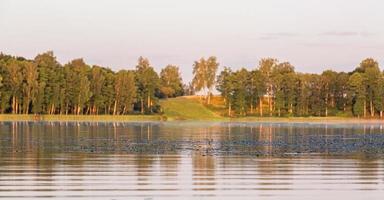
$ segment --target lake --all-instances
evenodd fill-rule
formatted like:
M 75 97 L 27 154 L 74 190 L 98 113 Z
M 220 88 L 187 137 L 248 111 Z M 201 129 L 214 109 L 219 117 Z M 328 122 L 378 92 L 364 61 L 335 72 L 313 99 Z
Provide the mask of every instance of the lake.
M 74 199 L 240 199 L 384 199 L 384 125 L 371 123 L 364 124 L 310 123 L 226 123 L 194 122 L 93 123 L 81 122 L 0 122 L 0 198 L 11 199 L 39 199 L 43 198 Z

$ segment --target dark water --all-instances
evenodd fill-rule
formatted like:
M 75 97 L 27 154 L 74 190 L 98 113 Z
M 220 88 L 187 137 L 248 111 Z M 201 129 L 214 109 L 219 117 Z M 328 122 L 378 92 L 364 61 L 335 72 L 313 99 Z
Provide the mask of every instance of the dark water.
M 69 198 L 76 199 L 303 199 L 384 199 L 384 126 L 380 124 L 358 124 L 252 123 L 61 123 L 4 122 L 0 126 L 0 198 L 11 199 Z

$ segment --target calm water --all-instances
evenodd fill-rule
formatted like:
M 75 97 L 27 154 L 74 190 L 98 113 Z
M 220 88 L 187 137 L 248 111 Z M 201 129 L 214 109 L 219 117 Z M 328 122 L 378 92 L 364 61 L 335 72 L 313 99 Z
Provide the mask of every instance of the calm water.
M 253 199 L 384 199 L 384 126 L 379 124 L 358 124 L 254 123 L 44 123 L 22 122 L 1 122 L 0 127 L 0 198 L 11 199 L 49 198 L 98 199 Z

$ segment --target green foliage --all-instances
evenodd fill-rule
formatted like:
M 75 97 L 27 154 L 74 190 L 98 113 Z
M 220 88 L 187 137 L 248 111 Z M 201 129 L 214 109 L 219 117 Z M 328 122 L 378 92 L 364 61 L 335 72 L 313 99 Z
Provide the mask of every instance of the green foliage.
M 210 104 L 210 101 L 211 91 L 214 86 L 216 82 L 215 81 L 217 71 L 219 64 L 217 61 L 216 57 L 212 56 L 207 59 L 203 58 L 202 57 L 199 61 L 195 61 L 194 65 L 193 66 L 193 73 L 194 77 L 192 81 L 192 84 L 196 92 L 197 91 L 198 92 L 202 90 L 207 90 L 206 94 L 207 98 L 207 104 Z
M 364 85 L 364 78 L 362 74 L 358 72 L 354 72 L 349 79 L 349 83 L 351 99 L 353 107 L 353 113 L 359 117 L 363 115 L 365 111 L 366 95 L 366 89 Z
M 267 58 L 260 61 L 258 69 L 251 71 L 241 69 L 237 71 L 233 71 L 226 66 L 217 78 L 217 89 L 225 100 L 225 104 L 228 110 L 228 115 L 253 115 L 256 108 L 263 117 L 263 109 L 267 108 L 271 116 L 334 116 L 349 115 L 352 113 L 356 116 L 366 116 L 368 110 L 372 117 L 379 112 L 382 117 L 384 106 L 384 76 L 380 71 L 378 63 L 372 59 L 367 59 L 361 62 L 360 66 L 351 74 L 343 72 L 336 72 L 328 69 L 321 74 L 316 74 L 296 73 L 293 66 L 287 62 L 280 63 L 275 59 L 271 58 Z M 234 113 L 230 113 L 232 109 Z
M 85 114 L 92 115 L 105 114 L 124 115 L 137 112 L 143 113 L 156 113 L 162 110 L 159 104 L 159 99 L 180 96 L 186 94 L 192 94 L 196 91 L 206 90 L 208 108 L 214 85 L 225 101 L 219 109 L 227 109 L 226 116 L 241 116 L 253 115 L 265 116 L 265 112 L 272 116 L 349 116 L 368 117 L 383 116 L 384 106 L 384 75 L 380 70 L 378 62 L 372 58 L 364 59 L 353 72 L 349 73 L 327 70 L 320 74 L 297 73 L 289 62 L 280 62 L 276 59 L 270 58 L 261 59 L 257 68 L 249 70 L 242 68 L 235 71 L 226 66 L 216 78 L 216 74 L 219 64 L 216 57 L 202 58 L 194 63 L 193 70 L 193 81 L 188 85 L 183 85 L 178 66 L 168 65 L 162 69 L 159 76 L 146 58 L 140 57 L 135 70 L 122 70 L 115 72 L 108 68 L 100 66 L 90 66 L 81 59 L 73 60 L 63 66 L 57 60 L 53 52 L 49 51 L 38 55 L 32 60 L 0 53 L 0 112 L 18 114 L 57 114 L 76 115 Z M 168 104 L 163 100 L 162 104 L 167 106 L 167 113 L 177 112 L 173 109 L 169 110 L 171 106 L 175 106 L 179 109 L 186 109 L 187 105 L 192 108 L 197 105 L 179 99 Z M 191 118 L 198 118 L 198 114 Z
M 156 103 L 156 98 L 155 93 L 159 90 L 160 84 L 160 80 L 157 73 L 155 72 L 153 68 L 150 64 L 148 59 L 141 57 L 140 57 L 138 61 L 138 65 L 136 67 L 136 82 L 138 90 L 138 97 L 140 100 L 140 105 L 141 113 L 147 112 L 148 113 L 152 113 L 153 111 L 153 107 Z
M 161 86 L 160 88 L 161 96 L 166 98 L 171 97 L 173 97 L 182 96 L 184 92 L 183 89 L 183 85 L 182 80 L 178 66 L 168 65 L 163 69 L 161 70 L 160 75 Z
M 129 71 L 125 70 L 121 70 L 117 73 L 107 68 L 99 66 L 90 66 L 85 63 L 83 59 L 75 59 L 62 66 L 56 59 L 53 52 L 49 51 L 38 55 L 32 60 L 28 60 L 24 58 L 5 55 L 0 53 L 0 109 L 1 113 L 27 114 L 29 113 L 40 114 L 59 114 L 74 115 L 87 114 L 91 115 L 106 114 L 124 115 L 135 112 L 135 109 L 141 109 L 141 107 L 134 107 L 139 102 L 145 102 L 144 108 L 148 113 L 160 111 L 157 99 L 162 96 L 159 95 L 160 80 L 158 75 L 150 65 L 148 60 L 143 58 L 139 58 L 139 63 L 136 70 Z M 182 95 L 183 90 L 180 75 L 177 67 L 170 65 L 163 70 L 163 83 L 167 82 L 167 87 L 171 87 L 174 91 L 173 96 Z
M 135 100 L 136 96 L 136 93 L 135 76 L 133 71 L 120 70 L 116 75 L 115 84 L 115 99 L 114 110 L 113 114 L 126 114 L 127 112 L 131 112 L 133 109 L 133 104 Z

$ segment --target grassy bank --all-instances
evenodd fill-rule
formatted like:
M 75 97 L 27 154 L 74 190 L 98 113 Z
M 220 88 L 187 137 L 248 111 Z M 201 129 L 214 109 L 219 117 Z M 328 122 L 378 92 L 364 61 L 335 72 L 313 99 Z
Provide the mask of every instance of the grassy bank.
M 190 97 L 182 97 L 166 99 L 160 102 L 163 111 L 163 115 L 125 115 L 121 116 L 105 115 L 42 115 L 37 118 L 33 115 L 22 115 L 6 114 L 0 115 L 0 121 L 33 121 L 37 120 L 44 121 L 82 121 L 115 122 L 153 121 L 159 121 L 163 120 L 172 121 L 192 121 L 235 122 L 314 122 L 319 123 L 323 122 L 332 123 L 384 123 L 384 120 L 380 119 L 361 119 L 350 117 L 243 117 L 233 118 L 223 117 L 222 115 L 225 109 L 219 99 L 213 99 L 212 105 L 208 106 L 203 105 L 198 97 L 194 96 Z
M 126 115 L 122 116 L 104 115 L 41 115 L 37 117 L 33 115 L 27 115 L 19 114 L 21 115 L 11 114 L 1 114 L 0 117 L 0 121 L 37 121 L 35 120 L 44 121 L 88 121 L 111 122 L 118 122 L 141 121 L 157 121 L 161 120 L 161 116 L 157 115 Z
M 384 123 L 384 119 L 372 118 L 367 119 L 351 117 L 334 117 L 330 116 L 332 117 L 246 117 L 232 118 L 228 121 L 235 122 L 291 122 L 296 123 L 294 122 L 301 123 L 320 123 L 324 122 L 331 123 Z
M 198 98 L 178 97 L 180 98 L 175 98 L 164 100 L 160 102 L 165 116 L 171 121 L 176 120 L 187 120 L 208 121 L 224 121 L 228 119 L 222 117 L 218 114 L 204 106 L 204 105 L 200 103 Z

